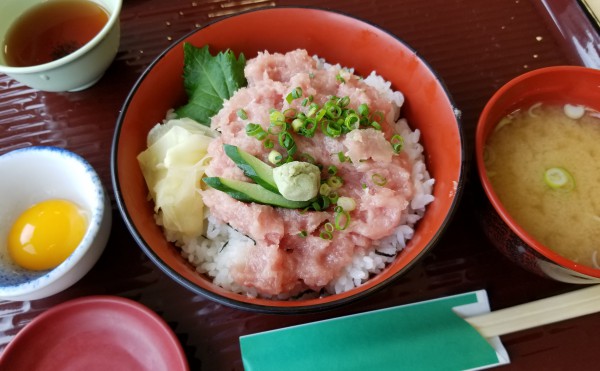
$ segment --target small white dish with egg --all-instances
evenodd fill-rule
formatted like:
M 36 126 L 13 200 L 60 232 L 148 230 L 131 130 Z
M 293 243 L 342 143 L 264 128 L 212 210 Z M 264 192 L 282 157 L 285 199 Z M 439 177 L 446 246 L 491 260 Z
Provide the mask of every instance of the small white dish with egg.
M 65 290 L 81 279 L 95 264 L 105 248 L 111 230 L 112 214 L 110 203 L 99 176 L 87 161 L 75 153 L 56 147 L 35 146 L 12 151 L 0 156 L 0 254 L 0 299 L 20 301 L 41 299 Z

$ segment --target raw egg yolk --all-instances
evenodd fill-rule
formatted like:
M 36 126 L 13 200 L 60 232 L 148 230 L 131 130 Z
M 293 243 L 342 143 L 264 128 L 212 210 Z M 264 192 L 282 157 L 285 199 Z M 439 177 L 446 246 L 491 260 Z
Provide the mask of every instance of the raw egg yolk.
M 53 268 L 59 265 L 72 253 L 82 240 L 87 228 L 87 219 L 83 210 L 69 200 L 53 199 L 44 201 L 34 205 L 21 214 L 14 223 L 8 235 L 8 252 L 14 262 L 25 269 L 36 270 L 45 270 Z

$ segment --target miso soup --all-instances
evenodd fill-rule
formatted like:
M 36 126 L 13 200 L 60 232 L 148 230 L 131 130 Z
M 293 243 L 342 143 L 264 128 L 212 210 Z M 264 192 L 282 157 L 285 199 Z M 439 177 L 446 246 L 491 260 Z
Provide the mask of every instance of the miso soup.
M 487 174 L 497 195 L 508 212 L 519 225 L 538 241 L 568 259 L 590 267 L 600 268 L 600 198 L 600 113 L 583 107 L 536 104 L 530 108 L 517 111 L 502 119 L 487 141 L 484 155 Z

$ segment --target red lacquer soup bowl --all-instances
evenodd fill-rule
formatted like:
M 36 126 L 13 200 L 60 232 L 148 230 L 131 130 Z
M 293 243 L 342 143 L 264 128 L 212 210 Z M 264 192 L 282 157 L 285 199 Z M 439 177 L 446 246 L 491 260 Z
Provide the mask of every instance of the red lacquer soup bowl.
M 205 295 L 221 303 L 241 309 L 273 313 L 296 313 L 316 311 L 339 306 L 361 298 L 395 280 L 418 261 L 439 239 L 448 224 L 457 205 L 462 188 L 465 157 L 462 132 L 455 107 L 443 83 L 416 52 L 396 37 L 375 26 L 351 17 L 330 11 L 306 8 L 269 8 L 240 14 L 219 20 L 193 32 L 171 46 L 157 58 L 139 79 L 125 103 L 117 123 L 112 152 L 112 178 L 118 206 L 132 235 L 149 258 L 176 281 L 194 292 Z M 209 45 L 212 52 L 229 49 L 237 53 L 244 53 L 248 60 L 264 50 L 283 53 L 300 48 L 331 63 L 354 68 L 357 74 L 366 76 L 373 70 L 392 83 L 392 89 L 401 91 L 406 97 L 402 112 L 413 129 L 419 129 L 428 169 L 435 182 L 433 193 L 435 199 L 427 208 L 424 218 L 418 222 L 414 236 L 408 245 L 385 270 L 355 289 L 342 293 L 314 299 L 289 301 L 253 298 L 233 293 L 214 285 L 210 279 L 195 272 L 193 267 L 182 257 L 177 247 L 167 241 L 153 218 L 153 203 L 147 199 L 148 190 L 135 157 L 146 148 L 146 137 L 149 130 L 164 118 L 167 110 L 180 105 L 186 100 L 182 78 L 184 58 L 182 45 L 187 42 L 199 47 Z
M 567 283 L 591 284 L 600 282 L 600 269 L 578 263 L 560 255 L 537 240 L 525 229 L 517 221 L 507 210 L 494 189 L 485 167 L 484 154 L 486 143 L 502 118 L 517 110 L 526 110 L 539 103 L 555 105 L 570 105 L 587 107 L 600 112 L 600 71 L 580 66 L 554 66 L 535 70 L 516 77 L 501 88 L 491 97 L 480 116 L 476 132 L 476 155 L 477 167 L 485 195 L 481 203 L 481 219 L 484 231 L 494 246 L 511 260 L 527 270 L 544 277 Z

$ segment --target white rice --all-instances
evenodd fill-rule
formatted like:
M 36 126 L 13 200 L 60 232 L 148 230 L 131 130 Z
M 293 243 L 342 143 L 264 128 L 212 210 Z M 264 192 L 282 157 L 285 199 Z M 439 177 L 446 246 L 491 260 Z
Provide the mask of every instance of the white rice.
M 399 119 L 396 123 L 396 130 L 404 139 L 403 149 L 413 162 L 412 177 L 415 193 L 413 198 L 401 218 L 401 223 L 391 235 L 375 243 L 371 251 L 366 254 L 356 253 L 351 264 L 346 267 L 338 278 L 334 280 L 320 292 L 312 295 L 326 295 L 344 292 L 361 285 L 374 275 L 381 273 L 405 247 L 408 241 L 413 237 L 415 225 L 423 216 L 426 205 L 434 200 L 432 193 L 434 182 L 426 169 L 422 146 L 419 142 L 420 136 L 419 130 L 411 130 L 405 119 Z M 165 231 L 166 238 L 181 248 L 181 253 L 196 269 L 198 273 L 207 275 L 213 279 L 213 283 L 231 291 L 253 297 L 258 297 L 257 289 L 245 287 L 235 283 L 230 273 L 230 268 L 243 262 L 250 248 L 254 244 L 253 240 L 225 224 L 219 222 L 210 215 L 210 211 L 205 208 L 206 230 L 202 237 L 191 239 L 173 231 Z M 364 81 L 377 89 L 386 97 L 398 106 L 398 112 L 404 101 L 402 93 L 391 90 L 391 84 L 373 71 Z M 291 293 L 286 295 L 281 295 L 272 299 L 288 299 L 299 293 Z M 162 225 L 160 211 L 156 216 L 157 224 Z

